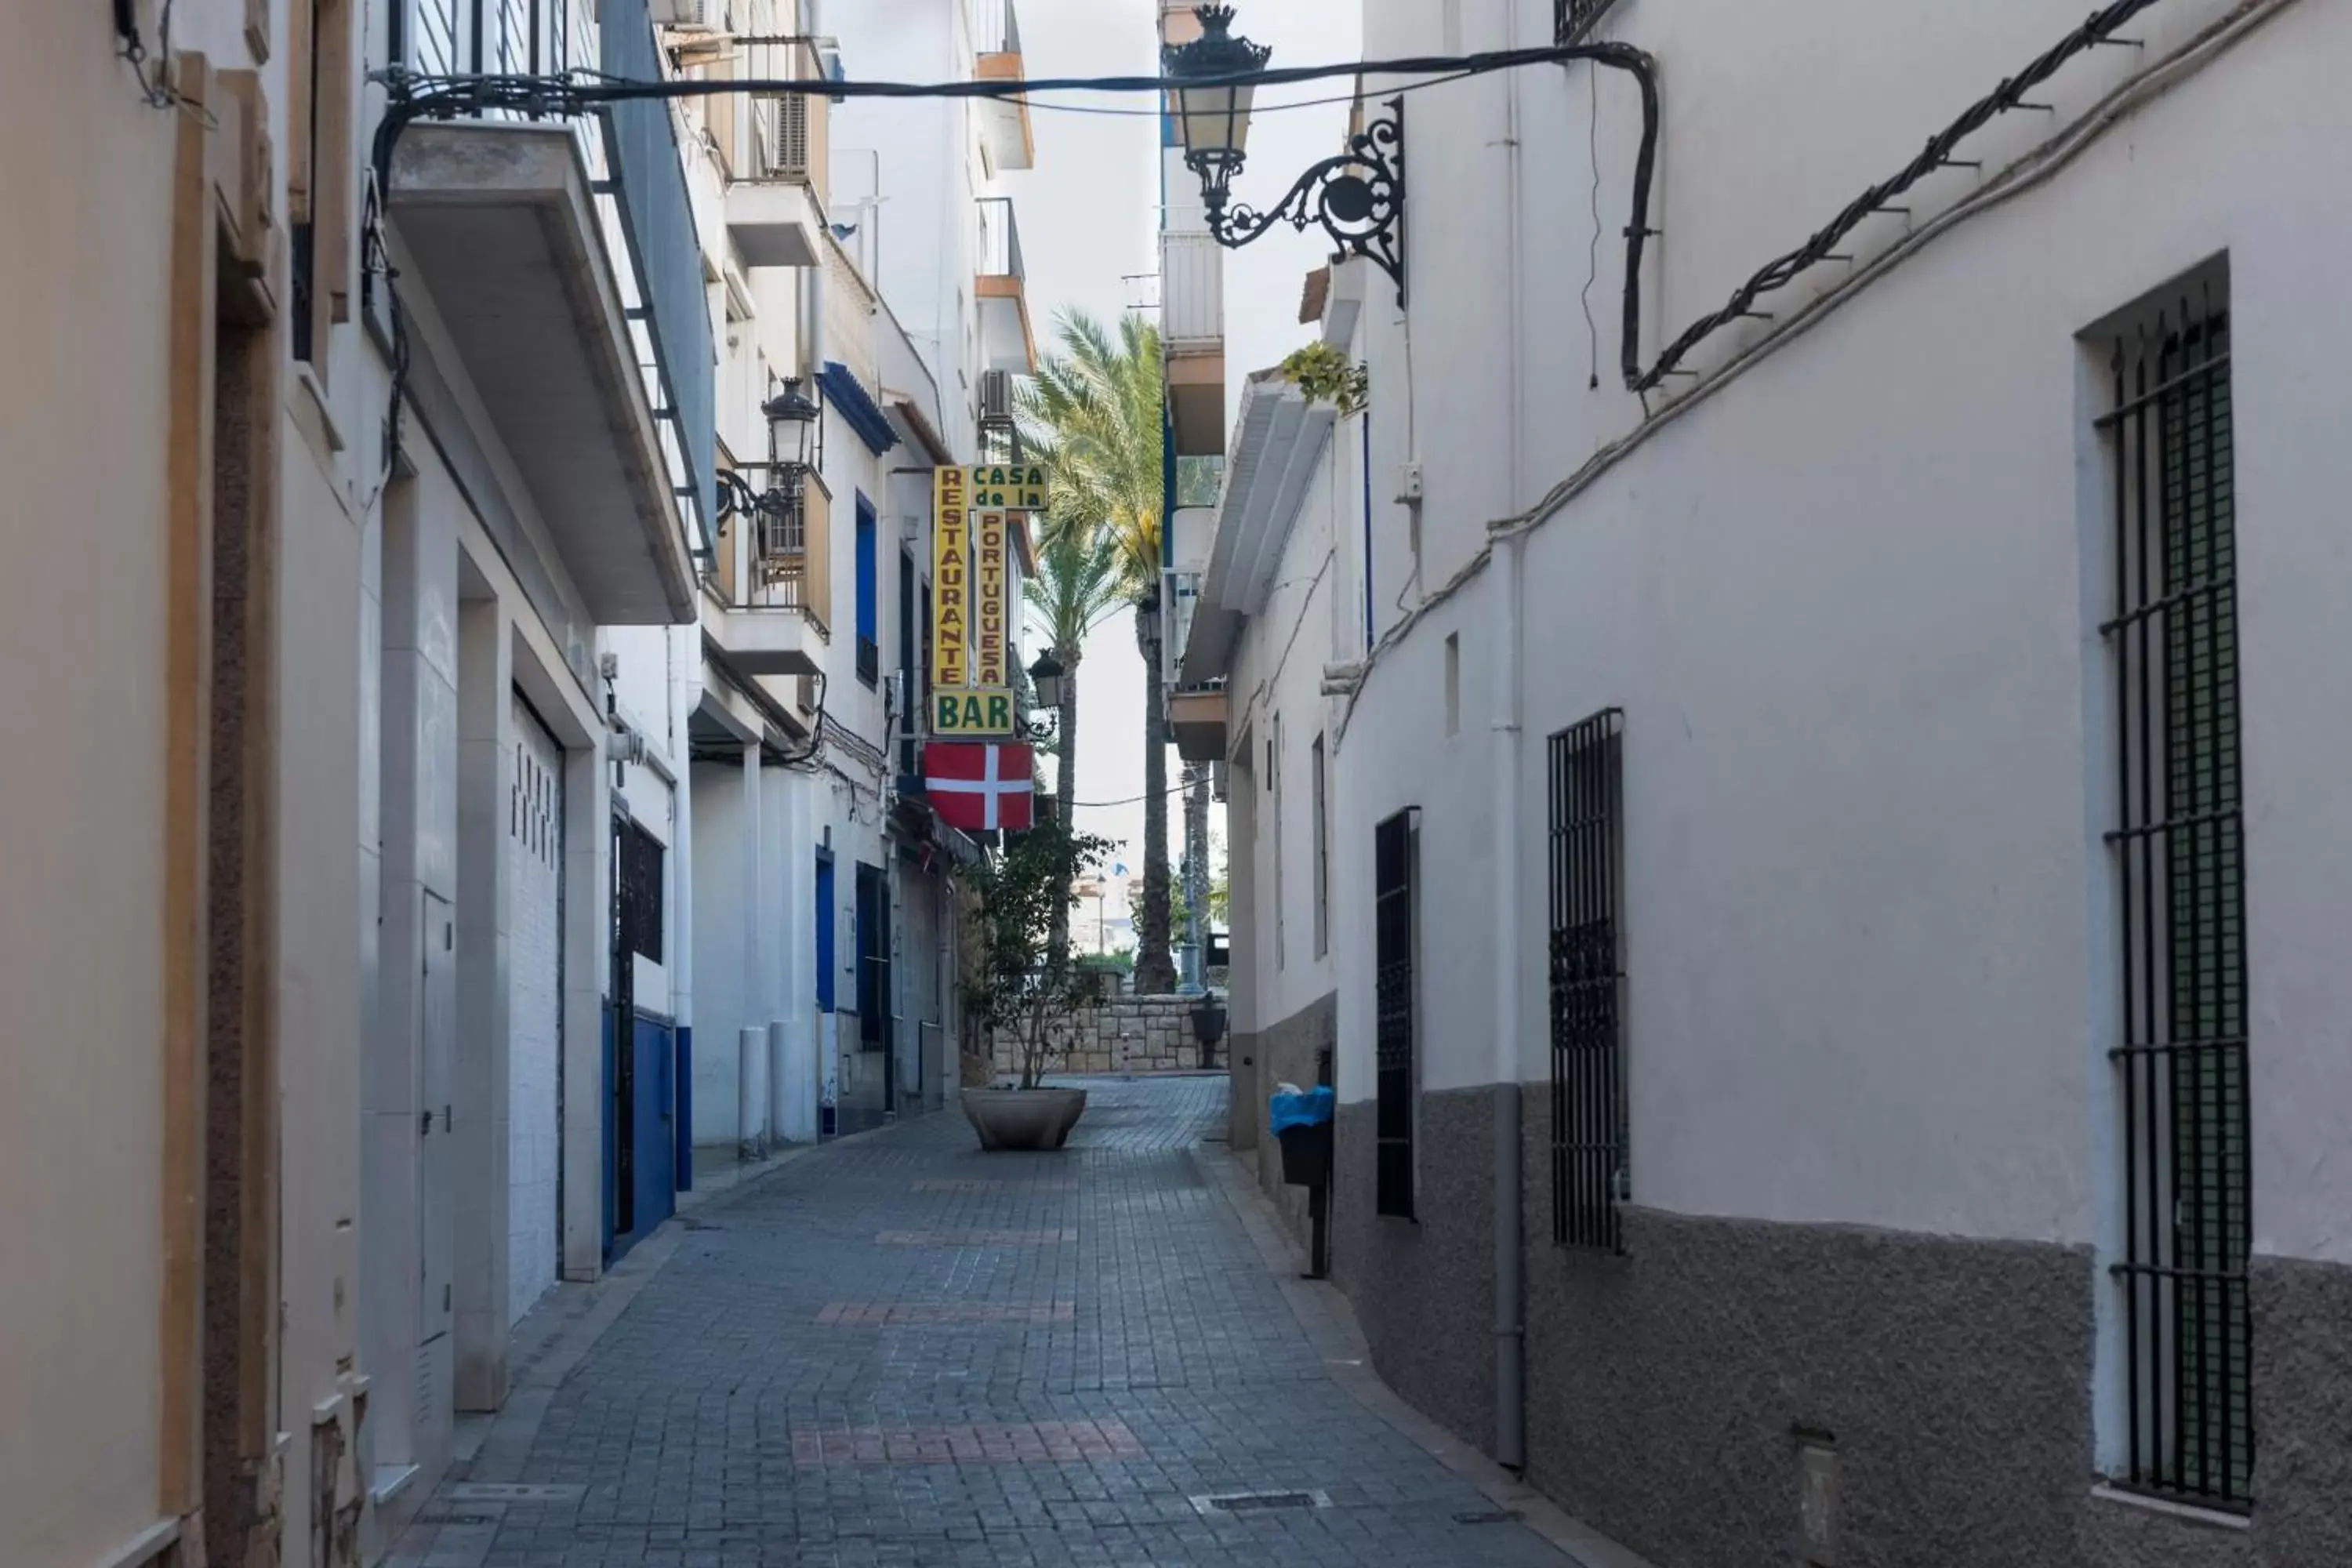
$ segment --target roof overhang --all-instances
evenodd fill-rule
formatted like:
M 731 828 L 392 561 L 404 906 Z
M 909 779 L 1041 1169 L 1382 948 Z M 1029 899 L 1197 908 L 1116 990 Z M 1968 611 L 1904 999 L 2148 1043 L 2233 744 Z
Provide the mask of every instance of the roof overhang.
M 1243 621 L 1261 612 L 1276 580 L 1284 549 L 1337 416 L 1331 403 L 1310 401 L 1296 384 L 1263 372 L 1248 381 L 1232 443 L 1210 552 L 1179 678 L 1180 686 L 1201 686 L 1224 676 Z

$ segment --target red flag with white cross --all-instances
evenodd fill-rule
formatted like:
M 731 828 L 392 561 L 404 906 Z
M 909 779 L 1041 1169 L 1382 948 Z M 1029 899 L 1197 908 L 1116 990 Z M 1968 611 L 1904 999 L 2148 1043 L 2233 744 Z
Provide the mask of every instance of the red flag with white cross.
M 1032 752 L 1026 743 L 930 742 L 924 746 L 925 786 L 931 806 L 943 823 L 965 831 L 1026 830 L 1032 826 Z

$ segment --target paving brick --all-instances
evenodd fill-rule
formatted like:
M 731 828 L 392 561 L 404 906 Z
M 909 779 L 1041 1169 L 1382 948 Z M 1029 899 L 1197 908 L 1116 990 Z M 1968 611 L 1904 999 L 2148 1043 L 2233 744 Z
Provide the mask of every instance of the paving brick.
M 1045 1303 L 999 1305 L 982 1303 L 860 1302 L 831 1302 L 818 1311 L 815 1322 L 848 1326 L 904 1326 L 952 1324 L 1074 1322 L 1076 1301 L 1066 1300 Z
M 874 1239 L 877 1245 L 936 1247 L 1030 1247 L 1077 1241 L 1077 1231 L 1071 1227 L 1030 1229 L 890 1229 L 877 1232 Z
M 394 1552 L 394 1568 L 1108 1568 L 1117 1565 L 1370 1564 L 1401 1568 L 1519 1568 L 1565 1560 L 1521 1525 L 1456 1523 L 1495 1506 L 1335 1385 L 1205 1167 L 1200 1140 L 1225 1124 L 1223 1079 L 1087 1080 L 1090 1102 L 1067 1150 L 1055 1154 L 980 1154 L 961 1117 L 928 1117 L 808 1155 L 710 1206 L 548 1398 L 518 1472 L 450 1479 Z M 1322 1492 L 1330 1507 L 1201 1514 L 1192 1498 L 1240 1491 Z M 575 1490 L 467 1503 L 457 1489 L 470 1479 Z

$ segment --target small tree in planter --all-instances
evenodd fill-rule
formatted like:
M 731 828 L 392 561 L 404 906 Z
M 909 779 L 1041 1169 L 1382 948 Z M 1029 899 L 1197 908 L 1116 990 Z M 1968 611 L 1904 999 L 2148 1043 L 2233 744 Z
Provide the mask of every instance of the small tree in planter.
M 963 987 L 966 1016 L 992 1040 L 1001 1032 L 1013 1036 L 1018 1059 L 1018 1088 L 1007 1090 L 966 1090 L 961 1099 L 984 1148 L 1058 1148 L 1086 1105 L 1084 1090 L 1043 1089 L 1041 1079 L 1069 1049 L 1074 1021 L 1096 998 L 1092 983 L 1051 940 L 1057 912 L 1067 911 L 1079 871 L 1114 848 L 1109 841 L 1047 819 L 1015 837 L 975 873 L 980 967 Z

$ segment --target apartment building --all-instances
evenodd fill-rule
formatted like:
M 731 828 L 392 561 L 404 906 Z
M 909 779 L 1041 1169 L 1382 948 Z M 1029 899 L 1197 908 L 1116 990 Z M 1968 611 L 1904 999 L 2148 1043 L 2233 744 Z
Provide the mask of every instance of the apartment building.
M 1296 1079 L 1328 1041 L 1341 1106 L 1333 1263 L 1391 1384 L 1601 1531 L 1675 1568 L 1806 1563 L 2310 1564 L 2345 1557 L 2352 1522 L 2342 1415 L 2352 1257 L 2344 1245 L 2347 985 L 2328 952 L 2352 839 L 2320 694 L 2346 684 L 2331 628 L 2346 562 L 2324 498 L 2345 487 L 2328 366 L 2352 208 L 2304 170 L 2347 129 L 2325 66 L 2352 47 L 2339 7 L 2166 0 L 2083 16 L 2021 1 L 1952 15 L 1677 11 L 1635 4 L 1368 0 L 1368 59 L 1587 40 L 1640 51 L 1433 86 L 1403 100 L 1402 278 L 1347 259 L 1318 302 L 1321 335 L 1370 372 L 1360 417 L 1262 380 L 1245 402 L 1182 667 L 1201 710 L 1192 742 L 1231 771 L 1236 1053 Z M 1656 92 L 1654 161 L 1644 157 L 1644 71 Z
M 184 4 L 79 13 L 9 57 L 12 146 L 27 149 L 68 126 L 85 156 L 27 172 L 26 225 L 10 224 L 9 273 L 52 292 L 11 326 L 10 359 L 27 388 L 8 422 L 6 469 L 36 497 L 19 548 L 70 551 L 136 609 L 101 638 L 35 593 L 6 616 L 33 668 L 16 717 L 63 742 L 27 761 L 22 850 L 52 894 L 4 952 L 29 1029 L 70 1048 L 12 1055 L 16 1240 L 42 1263 L 15 1292 L 0 1385 L 17 1412 L 0 1513 L 9 1562 L 353 1563 L 377 1553 L 446 1466 L 456 1415 L 504 1402 L 510 1329 L 558 1278 L 589 1279 L 668 1213 L 680 1157 L 673 1084 L 691 995 L 676 934 L 688 724 L 677 678 L 716 520 L 710 333 L 673 109 L 648 100 L 573 117 L 448 101 L 426 120 L 365 74 L 388 61 L 423 79 L 587 68 L 652 80 L 669 68 L 642 0 L 514 8 L 462 1 Z M 153 765 L 115 767 L 90 750 L 102 712 L 152 751 Z M 66 1149 L 118 1151 L 68 1187 L 51 1178 Z
M 14 1414 L 0 1442 L 0 1555 L 12 1562 L 117 1564 L 242 1561 L 251 1541 L 341 1542 L 357 1517 L 353 1438 L 370 1379 L 356 1366 L 358 1171 L 350 1139 L 358 1061 L 348 1047 L 360 974 L 358 641 L 353 636 L 366 479 L 382 451 L 354 417 L 364 367 L 295 354 L 328 335 L 358 285 L 355 252 L 331 257 L 310 297 L 292 289 L 289 225 L 334 222 L 354 193 L 333 170 L 334 122 L 301 134 L 307 104 L 349 98 L 357 69 L 335 13 L 190 1 L 163 27 L 151 7 L 74 7 L 27 29 L 0 65 L 0 124 L 15 152 L 0 260 L 18 291 L 1 334 L 9 372 L 0 460 L 15 496 L 2 626 L 19 674 L 3 702 L 19 735 L 5 842 L 34 892 L 0 944 L 0 977 L 13 1001 L 0 1173 L 11 1197 L 0 1232 L 16 1260 L 0 1318 L 0 1404 Z
M 690 1079 L 692 1140 L 706 1154 L 852 1131 L 946 1104 L 960 1079 L 956 870 L 979 854 L 971 839 L 940 825 L 923 800 L 919 755 L 935 607 L 932 537 L 935 469 L 973 463 L 1003 440 L 1013 377 L 1035 368 L 1014 204 L 993 182 L 1034 161 L 1025 106 L 931 100 L 878 104 L 786 92 L 707 100 L 688 112 L 698 132 L 693 170 L 703 260 L 719 333 L 719 462 L 728 476 L 715 557 L 700 588 L 701 648 L 690 727 L 696 822 L 694 943 L 701 1028 Z M 816 7 L 761 1 L 671 32 L 685 69 L 758 79 L 822 80 L 841 72 L 898 81 L 1020 78 L 1019 25 L 1009 4 Z

